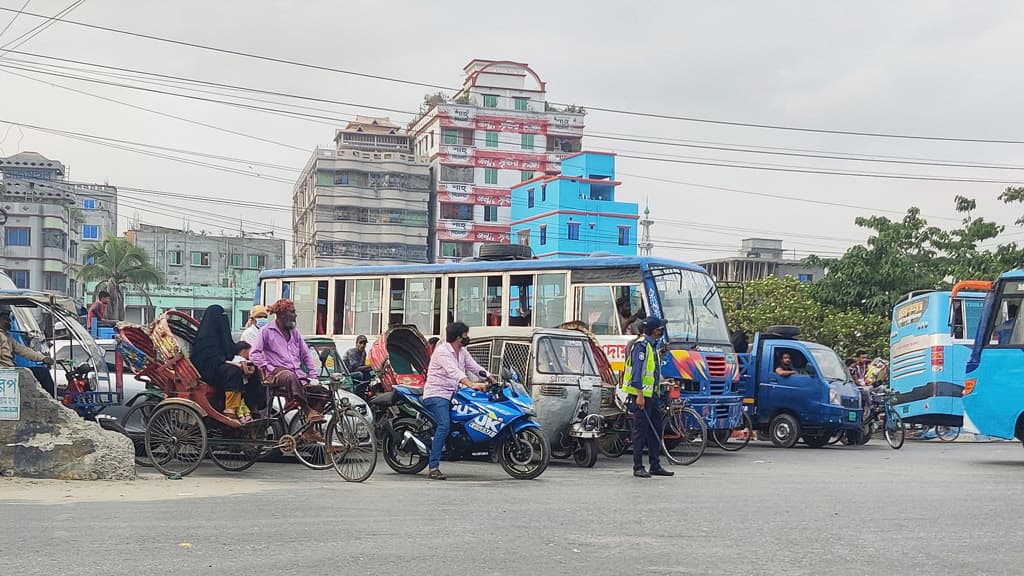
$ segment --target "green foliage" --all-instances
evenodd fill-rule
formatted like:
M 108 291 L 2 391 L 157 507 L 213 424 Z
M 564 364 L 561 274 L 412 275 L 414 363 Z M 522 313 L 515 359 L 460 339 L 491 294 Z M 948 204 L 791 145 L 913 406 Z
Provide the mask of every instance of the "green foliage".
M 862 349 L 873 355 L 888 356 L 889 316 L 867 315 L 857 310 L 842 311 L 819 302 L 814 298 L 812 286 L 790 277 L 783 279 L 770 277 L 766 279 L 744 283 L 742 289 L 722 289 L 722 298 L 730 330 L 744 330 L 751 335 L 771 325 L 790 325 L 799 326 L 801 330 L 801 339 L 820 343 L 833 348 L 844 358 L 851 356 L 858 350 Z
M 116 320 L 123 318 L 124 308 L 124 295 L 122 287 L 126 285 L 133 286 L 143 291 L 150 286 L 162 284 L 164 280 L 163 275 L 152 265 L 146 252 L 126 239 L 108 235 L 101 243 L 89 246 L 84 255 L 87 260 L 91 258 L 92 262 L 83 266 L 79 273 L 79 280 L 85 282 L 98 281 L 95 292 L 105 288 L 111 295 Z

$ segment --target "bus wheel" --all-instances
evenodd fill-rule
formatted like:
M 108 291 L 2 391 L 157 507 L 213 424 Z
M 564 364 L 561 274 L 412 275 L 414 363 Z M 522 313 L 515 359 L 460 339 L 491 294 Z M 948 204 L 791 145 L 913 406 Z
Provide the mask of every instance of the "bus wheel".
M 769 433 L 772 443 L 776 446 L 782 448 L 790 448 L 795 445 L 800 436 L 800 426 L 796 418 L 789 414 L 784 413 L 778 415 L 773 418 L 769 426 Z

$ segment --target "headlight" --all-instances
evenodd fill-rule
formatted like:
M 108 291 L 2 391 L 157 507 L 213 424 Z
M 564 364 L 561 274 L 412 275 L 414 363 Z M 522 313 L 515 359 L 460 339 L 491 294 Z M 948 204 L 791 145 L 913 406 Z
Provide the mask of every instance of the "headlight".
M 840 394 L 838 388 L 834 386 L 830 386 L 829 391 L 829 404 L 838 406 L 841 405 L 841 401 Z

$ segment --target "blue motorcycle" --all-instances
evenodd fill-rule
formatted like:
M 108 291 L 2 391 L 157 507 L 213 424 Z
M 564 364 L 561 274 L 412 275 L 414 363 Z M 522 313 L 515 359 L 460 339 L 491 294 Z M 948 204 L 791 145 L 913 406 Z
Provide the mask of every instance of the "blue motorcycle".
M 550 461 L 550 447 L 534 417 L 536 413 L 531 396 L 520 383 L 511 381 L 491 385 L 486 393 L 467 388 L 458 389 L 452 400 L 450 433 L 443 454 L 449 461 L 487 455 L 492 461 L 497 458 L 505 472 L 517 479 L 535 479 L 543 473 Z M 392 411 L 399 415 L 384 424 L 386 430 L 383 436 L 383 453 L 385 461 L 395 472 L 402 474 L 417 474 L 427 466 L 435 425 L 431 416 L 422 403 L 422 387 L 396 386 L 390 401 L 393 407 L 412 409 Z M 416 413 L 415 417 L 407 416 L 409 412 Z

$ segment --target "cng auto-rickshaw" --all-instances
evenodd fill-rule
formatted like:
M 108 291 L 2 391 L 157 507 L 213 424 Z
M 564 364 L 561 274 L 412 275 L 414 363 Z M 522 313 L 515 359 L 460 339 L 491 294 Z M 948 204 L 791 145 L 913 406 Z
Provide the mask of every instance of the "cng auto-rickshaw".
M 597 439 L 601 433 L 600 396 L 603 383 L 592 343 L 586 335 L 573 330 L 506 327 L 499 328 L 473 328 L 472 342 L 467 348 L 477 362 L 494 375 L 508 371 L 516 375 L 530 392 L 535 404 L 538 422 L 551 447 L 552 457 L 563 459 L 573 458 L 576 464 L 583 467 L 593 467 L 598 454 Z

